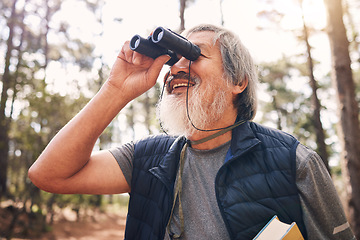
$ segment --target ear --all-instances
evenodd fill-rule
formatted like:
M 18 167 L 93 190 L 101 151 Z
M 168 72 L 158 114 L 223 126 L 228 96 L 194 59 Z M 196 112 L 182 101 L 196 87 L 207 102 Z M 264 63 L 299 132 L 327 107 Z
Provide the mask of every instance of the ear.
M 240 85 L 235 85 L 233 88 L 232 93 L 235 95 L 242 93 L 246 88 L 248 84 L 248 79 L 245 77 L 242 81 Z

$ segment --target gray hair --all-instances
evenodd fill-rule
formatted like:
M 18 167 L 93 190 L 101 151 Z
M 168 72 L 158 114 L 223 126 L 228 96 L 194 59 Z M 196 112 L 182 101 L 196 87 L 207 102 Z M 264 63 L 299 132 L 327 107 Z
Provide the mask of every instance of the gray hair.
M 218 42 L 222 58 L 225 76 L 233 85 L 241 85 L 244 80 L 248 79 L 248 84 L 245 90 L 234 99 L 234 107 L 237 108 L 238 117 L 242 120 L 252 120 L 255 116 L 257 108 L 257 102 L 256 87 L 258 79 L 257 78 L 257 70 L 250 54 L 246 47 L 242 43 L 238 36 L 232 32 L 224 28 L 208 24 L 203 24 L 193 27 L 185 32 L 186 36 L 188 36 L 192 33 L 206 31 L 214 32 L 216 35 L 214 39 L 214 43 Z

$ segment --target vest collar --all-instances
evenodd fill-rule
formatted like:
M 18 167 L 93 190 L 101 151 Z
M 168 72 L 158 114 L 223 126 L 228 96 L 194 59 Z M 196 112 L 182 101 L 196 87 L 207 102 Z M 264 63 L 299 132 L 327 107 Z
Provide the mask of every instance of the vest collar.
M 163 182 L 168 189 L 172 192 L 173 190 L 173 185 L 175 181 L 180 155 L 182 148 L 187 141 L 185 137 L 181 136 L 175 140 L 162 160 L 159 165 L 149 170 L 153 174 Z M 237 157 L 243 154 L 254 147 L 260 143 L 260 141 L 255 135 L 251 127 L 251 122 L 247 121 L 239 126 L 232 130 L 231 148 L 231 154 L 233 157 Z
M 178 169 L 178 165 L 182 148 L 186 142 L 186 138 L 182 136 L 175 139 L 175 140 L 161 161 L 159 165 L 149 170 L 152 174 L 156 176 L 161 182 L 163 182 L 170 192 L 173 192 L 173 186 L 175 181 L 177 169 Z
M 232 131 L 231 148 L 230 146 L 231 151 L 231 155 L 235 157 L 239 156 L 243 154 L 260 143 L 261 142 L 255 135 L 251 127 L 252 122 L 247 121 L 234 129 Z

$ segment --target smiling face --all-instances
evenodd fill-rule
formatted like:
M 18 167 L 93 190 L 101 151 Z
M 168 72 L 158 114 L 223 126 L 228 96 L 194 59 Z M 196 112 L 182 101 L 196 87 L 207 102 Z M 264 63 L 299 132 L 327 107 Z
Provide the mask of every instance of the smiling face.
M 234 91 L 235 87 L 224 78 L 224 73 L 221 54 L 217 42 L 213 41 L 215 33 L 208 31 L 191 33 L 188 38 L 191 42 L 199 46 L 204 56 L 200 56 L 197 60 L 191 63 L 189 76 L 189 60 L 182 58 L 171 68 L 170 73 L 166 80 L 167 91 L 164 97 L 158 105 L 158 114 L 163 126 L 170 134 L 190 136 L 197 132 L 187 117 L 191 117 L 192 122 L 197 128 L 204 129 L 211 129 L 225 127 L 234 123 L 236 115 L 236 111 L 233 106 Z M 188 112 L 187 114 L 186 97 L 188 93 Z M 230 113 L 231 121 L 227 123 L 228 117 Z

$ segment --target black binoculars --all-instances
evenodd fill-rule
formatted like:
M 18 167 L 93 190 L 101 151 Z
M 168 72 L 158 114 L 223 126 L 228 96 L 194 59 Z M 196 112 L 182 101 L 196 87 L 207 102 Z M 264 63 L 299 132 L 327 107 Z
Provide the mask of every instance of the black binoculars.
M 182 56 L 191 61 L 195 61 L 201 54 L 200 48 L 196 45 L 192 43 L 184 37 L 168 29 L 161 27 L 157 27 L 147 39 L 143 38 L 138 35 L 134 35 L 130 41 L 130 49 L 145 55 L 154 59 L 162 55 L 168 55 L 172 58 L 165 64 L 172 66 L 179 60 L 179 55 Z

